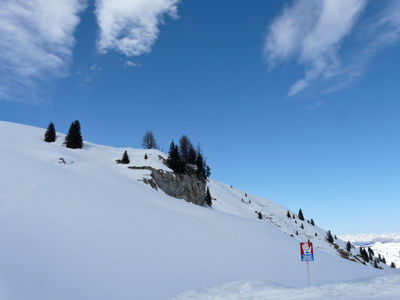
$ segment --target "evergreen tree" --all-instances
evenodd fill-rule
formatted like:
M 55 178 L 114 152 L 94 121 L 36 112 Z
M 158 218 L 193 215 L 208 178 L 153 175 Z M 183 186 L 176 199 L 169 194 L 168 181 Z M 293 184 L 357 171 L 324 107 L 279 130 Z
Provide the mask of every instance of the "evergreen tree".
M 304 227 L 303 222 L 300 227 L 300 228 L 304 229 Z
M 206 179 L 206 173 L 204 161 L 202 154 L 199 152 L 197 153 L 196 164 L 196 168 L 197 166 L 196 173 L 198 178 L 204 180 L 202 179 Z
M 378 268 L 378 261 L 376 258 L 374 261 L 374 267 L 377 268 Z
M 298 218 L 303 221 L 304 221 L 304 217 L 301 209 L 300 209 L 298 214 Z
M 349 240 L 346 245 L 346 249 L 349 253 L 351 250 L 351 244 Z
M 142 146 L 146 149 L 155 149 L 157 148 L 157 144 L 153 134 L 152 131 L 149 130 L 148 129 L 142 139 Z
M 53 123 L 51 122 L 48 127 L 45 133 L 44 137 L 44 141 L 47 142 L 52 143 L 50 142 L 55 142 L 56 138 L 56 133 L 55 128 Z
M 205 202 L 207 203 L 207 205 L 211 207 L 212 205 L 212 198 L 208 187 L 207 186 L 207 190 Z
M 146 161 L 148 158 L 148 156 L 146 152 L 144 158 Z
M 263 217 L 261 212 L 256 212 L 258 216 L 258 219 L 262 219 L 262 217 Z
M 122 164 L 129 164 L 130 162 L 130 161 L 127 151 L 124 151 L 121 161 Z
M 370 258 L 369 260 L 369 256 L 367 252 L 364 248 L 360 247 L 360 254 L 364 261 L 369 262 Z
M 187 163 L 190 164 L 195 165 L 196 163 L 197 154 L 195 149 L 194 149 L 193 145 L 190 144 L 189 147 L 188 158 Z
M 82 140 L 80 124 L 78 120 L 77 120 L 73 122 L 72 122 L 67 135 L 65 139 L 65 143 L 66 147 L 74 149 L 79 149 L 83 147 L 83 140 Z
M 288 209 L 287 213 L 287 217 L 290 218 L 291 218 L 291 215 Z
M 172 141 L 170 146 L 169 155 L 167 162 L 168 167 L 172 169 L 174 172 L 179 173 L 185 173 L 185 164 L 180 155 L 177 145 L 174 144 L 174 141 Z
M 394 262 L 391 263 L 391 268 L 396 268 L 396 266 Z
M 373 256 L 374 256 L 374 252 L 372 248 L 368 247 L 368 252 Z
M 369 260 L 371 260 L 372 262 L 373 258 L 373 257 L 371 253 L 369 253 Z
M 386 260 L 385 257 L 382 257 L 382 261 L 385 265 L 386 264 Z
M 312 218 L 310 222 L 311 224 L 311 225 L 315 226 L 314 220 Z
M 326 235 L 326 239 L 329 243 L 333 243 L 333 238 L 330 230 L 329 229 Z

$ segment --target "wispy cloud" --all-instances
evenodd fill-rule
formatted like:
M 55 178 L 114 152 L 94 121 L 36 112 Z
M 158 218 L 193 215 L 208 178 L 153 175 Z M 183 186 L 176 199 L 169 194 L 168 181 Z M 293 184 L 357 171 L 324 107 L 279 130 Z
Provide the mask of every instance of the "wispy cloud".
M 140 66 L 136 63 L 132 61 L 129 60 L 125 62 L 124 66 L 128 68 L 131 67 L 129 68 L 136 67 Z
M 37 83 L 50 78 L 62 76 L 67 73 L 67 64 L 71 57 L 72 48 L 75 42 L 73 33 L 79 22 L 79 13 L 86 7 L 86 0 L 60 0 L 56 1 L 36 0 L 1 0 L 0 6 L 0 99 L 31 102 L 38 90 Z
M 177 18 L 177 5 L 180 0 L 96 0 L 96 12 L 98 24 L 100 28 L 100 32 L 98 42 L 98 47 L 99 51 L 104 53 L 108 50 L 114 50 L 128 56 L 136 56 L 150 52 L 153 45 L 157 39 L 159 34 L 159 27 L 163 22 L 165 16 L 169 16 L 173 18 Z
M 285 8 L 282 14 L 277 17 L 269 27 L 265 43 L 265 54 L 270 66 L 292 60 L 305 67 L 304 77 L 296 81 L 289 89 L 288 96 L 296 95 L 307 88 L 313 83 L 330 81 L 335 82 L 331 90 L 342 88 L 362 74 L 368 61 L 378 49 L 384 47 L 398 39 L 399 19 L 399 1 L 381 1 L 391 5 L 381 9 L 378 20 L 368 24 L 369 27 L 375 27 L 374 32 L 369 32 L 368 37 L 362 41 L 358 39 L 357 51 L 342 51 L 342 45 L 347 36 L 354 33 L 355 24 L 359 21 L 361 14 L 368 4 L 368 0 L 295 0 L 292 5 Z

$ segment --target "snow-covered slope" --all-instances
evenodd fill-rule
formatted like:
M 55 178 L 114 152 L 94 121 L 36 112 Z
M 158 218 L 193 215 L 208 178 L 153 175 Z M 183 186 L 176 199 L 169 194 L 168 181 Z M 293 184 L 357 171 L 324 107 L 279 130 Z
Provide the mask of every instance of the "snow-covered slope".
M 158 151 L 126 148 L 120 149 L 85 142 L 84 149 L 67 149 L 62 144 L 64 136 L 60 133 L 55 143 L 43 143 L 43 129 L 0 121 L 0 241 L 0 299 L 161 299 L 170 298 L 186 290 L 195 290 L 220 285 L 226 282 L 256 278 L 266 278 L 289 287 L 302 287 L 306 285 L 305 266 L 299 259 L 299 240 L 313 239 L 318 246 L 315 250 L 316 261 L 310 264 L 314 284 L 325 284 L 383 275 L 390 271 L 379 270 L 340 258 L 336 251 L 323 240 L 324 230 L 303 221 L 305 229 L 298 228 L 301 222 L 286 217 L 286 209 L 268 200 L 249 195 L 223 184 L 211 181 L 209 185 L 214 199 L 213 208 L 200 207 L 168 196 L 161 191 L 157 191 L 140 181 L 150 174 L 145 170 L 133 170 L 114 162 L 127 150 L 131 159 L 131 165 L 140 166 L 146 165 L 167 170 L 158 157 L 166 155 Z M 262 211 L 264 219 L 258 220 L 254 210 Z M 150 157 L 144 161 L 145 152 Z M 299 235 L 292 234 L 297 230 Z
M 386 262 L 390 265 L 391 261 L 395 263 L 397 267 L 400 267 L 400 233 L 388 233 L 386 234 L 366 234 L 350 235 L 346 235 L 340 236 L 343 240 L 347 240 L 351 241 L 354 245 L 359 246 L 371 247 L 375 253 L 385 256 Z

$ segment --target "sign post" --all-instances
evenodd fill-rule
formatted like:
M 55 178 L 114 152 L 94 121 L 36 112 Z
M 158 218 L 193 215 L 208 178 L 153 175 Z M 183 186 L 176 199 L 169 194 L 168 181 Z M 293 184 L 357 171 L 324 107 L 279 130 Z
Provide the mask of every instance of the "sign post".
M 301 259 L 302 261 L 306 261 L 307 263 L 307 270 L 308 282 L 309 288 L 311 285 L 310 275 L 309 266 L 309 261 L 314 261 L 314 257 L 313 246 L 311 242 L 302 242 L 300 243 Z

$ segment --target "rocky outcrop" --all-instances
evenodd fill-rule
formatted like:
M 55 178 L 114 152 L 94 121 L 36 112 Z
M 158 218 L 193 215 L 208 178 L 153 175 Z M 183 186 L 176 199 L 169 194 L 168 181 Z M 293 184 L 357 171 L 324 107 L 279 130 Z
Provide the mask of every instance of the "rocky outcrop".
M 206 182 L 199 179 L 198 178 L 193 170 L 189 170 L 184 174 L 178 174 L 162 170 L 157 170 L 151 167 L 147 166 L 139 167 L 131 166 L 127 168 L 134 169 L 143 169 L 151 171 L 151 179 L 143 179 L 144 183 L 151 185 L 155 189 L 160 189 L 168 195 L 176 198 L 183 199 L 194 204 L 198 205 L 203 206 L 205 201 L 206 195 Z

